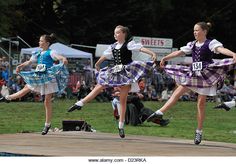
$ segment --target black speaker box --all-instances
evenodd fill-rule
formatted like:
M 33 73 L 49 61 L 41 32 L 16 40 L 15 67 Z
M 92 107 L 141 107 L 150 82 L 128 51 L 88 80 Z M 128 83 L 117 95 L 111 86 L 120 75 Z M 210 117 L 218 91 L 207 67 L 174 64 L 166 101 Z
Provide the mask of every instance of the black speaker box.
M 81 120 L 63 120 L 62 123 L 62 127 L 63 131 L 81 131 L 83 126 L 87 123 L 86 122 Z

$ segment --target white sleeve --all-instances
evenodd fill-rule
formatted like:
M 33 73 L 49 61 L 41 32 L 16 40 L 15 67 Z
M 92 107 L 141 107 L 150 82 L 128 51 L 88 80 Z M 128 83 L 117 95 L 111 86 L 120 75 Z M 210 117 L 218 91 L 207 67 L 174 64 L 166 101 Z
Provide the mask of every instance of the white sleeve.
M 128 50 L 135 51 L 140 51 L 140 49 L 144 46 L 140 43 L 136 43 L 136 42 L 132 40 L 133 41 L 130 41 L 127 45 Z
M 193 42 L 188 42 L 186 46 L 181 47 L 180 50 L 184 52 L 186 54 L 191 54 L 192 52 Z
M 215 53 L 218 54 L 220 53 L 216 51 L 216 48 L 219 47 L 223 47 L 223 44 L 215 39 L 213 39 L 209 44 L 209 49 Z
M 37 61 L 37 57 L 40 52 L 36 51 L 38 52 L 35 51 L 31 53 L 33 54 L 32 55 L 29 60 L 33 63 L 36 63 Z
M 51 58 L 55 61 L 59 60 L 58 59 L 57 55 L 58 57 L 58 55 L 57 51 L 53 50 L 51 50 L 50 53 Z
M 113 58 L 111 45 L 103 52 L 103 56 L 107 57 L 105 58 L 108 59 L 112 59 Z

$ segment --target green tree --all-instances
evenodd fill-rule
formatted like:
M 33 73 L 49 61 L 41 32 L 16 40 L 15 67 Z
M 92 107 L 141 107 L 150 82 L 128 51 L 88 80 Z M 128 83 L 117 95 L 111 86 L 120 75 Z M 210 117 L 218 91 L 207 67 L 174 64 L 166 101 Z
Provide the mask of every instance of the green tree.
M 32 45 L 37 45 L 39 36 L 45 33 L 49 34 L 54 32 L 58 36 L 58 40 L 65 43 L 73 43 L 89 45 L 95 45 L 98 43 L 110 43 L 114 41 L 113 37 L 113 31 L 116 25 L 122 24 L 129 27 L 133 35 L 141 36 L 154 37 L 173 38 L 175 47 L 179 47 L 184 45 L 189 41 L 193 39 L 193 25 L 199 21 L 210 21 L 213 25 L 210 36 L 223 42 L 229 49 L 236 50 L 233 44 L 236 40 L 235 16 L 236 8 L 236 0 L 229 1 L 227 0 L 180 0 L 127 0 L 65 0 L 10 0 L 8 1 L 0 1 L 0 19 L 1 23 L 0 28 L 0 36 L 10 36 L 19 35 Z
M 15 25 L 15 27 L 14 31 L 18 34 L 24 36 L 24 37 L 27 41 L 32 43 L 32 45 L 38 45 L 38 39 L 40 35 L 44 34 L 57 33 L 57 30 L 60 24 L 59 25 L 58 19 L 55 12 L 55 9 L 58 4 L 58 0 L 24 0 L 23 4 L 17 6 L 17 10 L 21 13 L 21 18 L 22 22 Z
M 67 35 L 71 42 L 75 43 L 85 44 L 96 45 L 96 43 L 107 43 L 113 41 L 113 31 L 116 25 L 121 24 L 130 27 L 134 35 L 151 36 L 160 34 L 156 28 L 158 25 L 159 20 L 165 10 L 167 6 L 169 6 L 170 1 L 160 0 L 151 0 L 147 1 L 131 0 L 122 1 L 118 0 L 109 1 L 101 0 L 82 0 L 78 1 L 74 0 L 62 0 L 60 5 L 57 10 L 57 13 L 61 20 L 63 29 L 63 33 Z
M 10 0 L 6 1 L 0 1 L 0 23 L 1 21 L 0 30 L 0 36 L 4 37 L 8 37 L 11 36 L 11 30 L 13 26 L 11 23 L 16 13 L 14 9 L 14 6 L 19 5 L 23 3 L 23 0 Z

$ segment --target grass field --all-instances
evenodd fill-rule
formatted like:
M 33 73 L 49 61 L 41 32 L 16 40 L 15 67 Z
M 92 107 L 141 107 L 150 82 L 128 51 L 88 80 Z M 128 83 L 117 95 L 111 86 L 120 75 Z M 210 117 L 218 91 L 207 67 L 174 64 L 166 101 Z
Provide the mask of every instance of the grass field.
M 170 118 L 171 122 L 167 127 L 161 127 L 156 124 L 146 122 L 140 126 L 132 126 L 126 125 L 125 129 L 126 135 L 130 134 L 137 135 L 159 136 L 190 139 L 193 139 L 195 129 L 197 124 L 196 119 L 196 102 L 178 102 L 176 106 L 175 106 L 164 115 L 164 118 Z M 71 113 L 67 113 L 67 108 L 73 104 L 76 100 L 55 100 L 53 104 L 53 114 L 52 127 L 62 128 L 62 120 L 86 120 L 95 129 L 100 132 L 117 133 L 117 124 L 113 117 L 111 103 L 102 103 L 92 102 L 88 104 L 80 111 L 75 111 Z M 40 132 L 44 124 L 45 118 L 43 103 L 19 102 L 12 102 L 8 104 L 4 103 L 0 103 L 0 134 L 7 133 L 36 132 Z M 206 118 L 204 124 L 204 133 L 203 140 L 218 141 L 225 142 L 236 143 L 236 111 L 234 108 L 228 112 L 221 110 L 214 110 L 211 108 L 217 104 L 208 102 L 206 109 Z M 145 106 L 155 110 L 164 103 L 156 102 L 144 102 Z

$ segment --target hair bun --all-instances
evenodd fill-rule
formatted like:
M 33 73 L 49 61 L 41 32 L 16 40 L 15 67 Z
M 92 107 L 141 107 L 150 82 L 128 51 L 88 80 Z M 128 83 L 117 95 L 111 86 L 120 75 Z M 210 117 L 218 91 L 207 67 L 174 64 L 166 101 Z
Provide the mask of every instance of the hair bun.
M 211 26 L 213 25 L 209 22 L 206 23 L 209 28 L 213 27 Z
M 53 33 L 52 33 L 49 35 L 51 39 L 51 43 L 55 43 L 56 41 L 56 35 Z
M 56 34 L 52 33 L 51 32 L 50 37 L 55 37 L 55 35 Z

